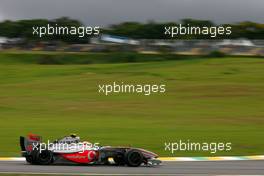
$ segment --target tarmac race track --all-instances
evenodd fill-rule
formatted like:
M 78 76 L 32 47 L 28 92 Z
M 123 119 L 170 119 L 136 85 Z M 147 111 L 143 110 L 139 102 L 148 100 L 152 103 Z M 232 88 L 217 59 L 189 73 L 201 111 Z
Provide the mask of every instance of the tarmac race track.
M 199 161 L 194 162 L 190 161 L 184 162 L 163 162 L 163 164 L 159 166 L 152 167 L 148 166 L 143 166 L 135 168 L 128 167 L 122 166 L 103 166 L 99 165 L 95 166 L 90 165 L 86 166 L 74 165 L 64 165 L 66 164 L 44 166 L 34 165 L 30 165 L 22 161 L 0 161 L 0 173 L 10 173 L 33 174 L 37 173 L 48 174 L 73 175 L 264 175 L 264 161 Z

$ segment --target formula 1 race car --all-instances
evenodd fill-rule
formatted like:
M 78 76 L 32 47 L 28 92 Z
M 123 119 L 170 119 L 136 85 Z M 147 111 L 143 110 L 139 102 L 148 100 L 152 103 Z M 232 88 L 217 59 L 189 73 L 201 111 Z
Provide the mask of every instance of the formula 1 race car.
M 79 137 L 75 135 L 71 135 L 47 144 L 43 143 L 41 136 L 31 134 L 26 137 L 20 137 L 20 145 L 23 157 L 25 157 L 27 162 L 31 164 L 40 165 L 49 165 L 54 163 L 67 162 L 82 164 L 112 165 L 137 167 L 143 164 L 146 165 L 158 165 L 162 162 L 157 159 L 158 155 L 154 153 L 140 148 L 124 147 L 98 146 L 85 141 L 81 142 Z

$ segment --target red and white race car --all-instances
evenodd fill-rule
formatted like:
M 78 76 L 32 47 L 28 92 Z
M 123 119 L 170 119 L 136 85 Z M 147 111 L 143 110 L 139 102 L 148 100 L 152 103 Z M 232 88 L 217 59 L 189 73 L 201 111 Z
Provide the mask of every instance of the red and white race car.
M 20 137 L 20 145 L 23 157 L 25 157 L 27 162 L 31 164 L 42 165 L 47 165 L 55 163 L 64 162 L 70 162 L 82 164 L 94 164 L 107 165 L 111 164 L 120 166 L 125 165 L 133 167 L 139 166 L 143 164 L 148 165 L 158 165 L 162 162 L 157 159 L 158 155 L 154 153 L 140 148 L 124 147 L 99 146 L 93 145 L 87 142 L 81 142 L 79 137 L 75 135 L 71 135 L 47 144 L 43 143 L 41 136 L 31 134 L 26 137 Z

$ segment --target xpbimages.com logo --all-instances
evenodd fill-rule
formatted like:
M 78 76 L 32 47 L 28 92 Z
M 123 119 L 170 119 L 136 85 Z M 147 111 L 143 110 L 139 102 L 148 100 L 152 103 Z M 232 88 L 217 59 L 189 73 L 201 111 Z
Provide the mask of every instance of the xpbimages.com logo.
M 161 94 L 166 92 L 166 85 L 164 84 L 126 84 L 122 82 L 120 83 L 113 82 L 112 84 L 102 84 L 98 85 L 98 92 L 107 96 L 107 95 L 121 93 L 131 93 L 142 94 L 148 96 L 152 94 L 159 93 Z
M 47 150 L 57 152 L 62 152 L 60 151 L 67 152 L 77 152 L 82 153 L 87 150 L 97 150 L 101 147 L 99 147 L 99 143 L 94 143 L 94 144 L 87 142 L 69 143 L 54 143 L 49 141 L 46 143 L 39 143 L 37 142 L 32 144 L 32 150 L 36 150 L 40 152 Z
M 74 35 L 80 37 L 78 38 L 82 38 L 88 35 L 88 36 L 95 35 L 99 35 L 100 33 L 100 27 L 98 26 L 93 27 L 91 26 L 69 26 L 58 26 L 58 24 L 53 25 L 49 24 L 45 25 L 47 26 L 38 26 L 32 27 L 33 31 L 32 34 L 37 36 L 41 38 L 41 37 L 45 36 L 56 35 Z
M 214 154 L 218 152 L 219 151 L 231 151 L 232 149 L 232 143 L 230 142 L 224 143 L 226 142 L 193 142 L 189 140 L 184 141 L 182 140 L 178 140 L 180 141 L 172 142 L 165 142 L 164 145 L 164 150 L 169 152 L 173 154 L 178 151 L 187 151 L 185 152 L 192 151 L 197 151 L 197 152 L 201 151 L 208 152 L 212 154 Z

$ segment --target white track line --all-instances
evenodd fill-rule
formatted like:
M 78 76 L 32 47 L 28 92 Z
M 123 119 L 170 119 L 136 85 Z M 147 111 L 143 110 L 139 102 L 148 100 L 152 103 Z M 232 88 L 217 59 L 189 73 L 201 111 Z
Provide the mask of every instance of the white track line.
M 28 172 L 0 172 L 0 174 L 17 174 L 34 175 L 56 175 L 73 176 L 77 176 L 75 175 L 82 176 L 93 176 L 91 175 L 100 176 L 105 176 L 103 175 L 110 176 L 121 176 L 125 175 L 132 176 L 182 176 L 183 174 L 125 174 L 126 173 L 118 174 L 108 174 L 90 173 L 46 173 Z M 215 176 L 264 176 L 264 175 L 231 175 L 222 175 L 204 174 L 185 174 L 183 175 L 195 175 Z
M 264 155 L 257 155 L 255 156 L 226 156 L 208 157 L 162 157 L 158 158 L 159 160 L 164 161 L 176 162 L 193 161 L 240 161 L 260 160 L 264 160 Z M 0 157 L 0 161 L 25 161 L 25 158 L 21 157 Z

